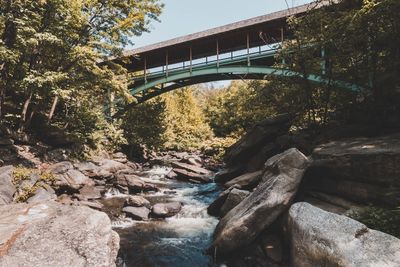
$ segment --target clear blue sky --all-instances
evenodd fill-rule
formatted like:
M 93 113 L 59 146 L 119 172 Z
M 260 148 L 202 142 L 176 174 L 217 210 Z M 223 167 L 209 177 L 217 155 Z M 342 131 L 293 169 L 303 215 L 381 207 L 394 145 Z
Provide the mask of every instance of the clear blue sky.
M 177 37 L 201 31 L 257 16 L 266 14 L 288 8 L 284 0 L 159 0 L 166 5 L 160 18 L 161 22 L 153 22 L 151 26 L 151 33 L 145 33 L 141 36 L 133 39 L 134 45 L 128 48 L 135 48 L 163 41 Z M 290 7 L 312 2 L 312 0 L 286 0 Z

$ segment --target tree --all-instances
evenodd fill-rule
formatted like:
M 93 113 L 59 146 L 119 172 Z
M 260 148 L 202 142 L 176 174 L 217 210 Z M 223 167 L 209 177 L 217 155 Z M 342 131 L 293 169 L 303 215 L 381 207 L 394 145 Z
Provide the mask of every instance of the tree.
M 147 30 L 148 23 L 160 14 L 162 6 L 157 0 L 108 0 L 0 0 L 0 70 L 2 78 L 0 82 L 0 118 L 3 123 L 6 117 L 8 123 L 12 126 L 17 126 L 21 132 L 28 127 L 30 120 L 37 112 L 46 113 L 50 122 L 55 112 L 65 112 L 62 117 L 67 121 L 68 115 L 89 100 L 99 104 L 104 103 L 107 90 L 125 97 L 127 88 L 127 84 L 125 80 L 126 71 L 120 66 L 110 62 L 101 66 L 97 63 L 112 55 L 121 55 L 123 47 L 129 43 L 129 38 L 138 35 Z M 64 106 L 60 109 L 56 108 L 61 101 Z M 4 109 L 8 105 L 7 116 Z

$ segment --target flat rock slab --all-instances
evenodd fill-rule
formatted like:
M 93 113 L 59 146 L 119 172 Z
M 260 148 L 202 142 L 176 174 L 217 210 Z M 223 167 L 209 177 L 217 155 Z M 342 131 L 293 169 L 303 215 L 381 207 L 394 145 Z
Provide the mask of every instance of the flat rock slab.
M 400 266 L 400 240 L 390 235 L 374 230 L 368 228 L 363 224 L 347 217 L 328 212 L 303 202 L 294 204 L 289 210 L 288 223 L 289 233 L 291 245 L 292 266 L 305 267 L 319 266 L 374 267 L 389 267 Z
M 302 178 L 303 174 L 309 163 L 308 158 L 295 148 L 288 150 L 269 159 L 265 165 L 265 172 L 262 181 L 257 188 L 238 205 L 229 212 L 219 223 L 216 228 L 214 235 L 214 241 L 212 247 L 216 249 L 217 253 L 224 254 L 229 253 L 237 249 L 250 244 L 258 235 L 278 218 L 290 205 L 296 193 Z
M 110 220 L 106 214 L 86 207 L 61 205 L 55 202 L 44 202 L 32 204 L 17 204 L 0 206 L 0 266 L 39 266 L 43 267 L 62 266 L 94 266 L 102 266 L 106 267 L 115 266 L 115 262 L 119 248 L 119 235 L 112 230 Z
M 190 164 L 179 162 L 171 162 L 171 164 L 174 168 L 183 169 L 184 169 L 190 172 L 199 174 L 204 175 L 209 175 L 211 172 L 208 170 L 201 167 Z
M 203 174 L 200 174 L 188 171 L 186 169 L 182 169 L 174 168 L 173 171 L 176 175 L 176 179 L 178 180 L 182 180 L 194 183 L 207 183 L 211 182 L 211 179 L 207 176 Z

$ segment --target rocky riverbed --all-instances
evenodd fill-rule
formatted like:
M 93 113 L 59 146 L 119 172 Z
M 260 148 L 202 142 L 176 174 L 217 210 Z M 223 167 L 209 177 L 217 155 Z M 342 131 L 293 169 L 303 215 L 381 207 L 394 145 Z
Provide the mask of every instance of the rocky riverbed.
M 355 220 L 353 214 L 367 210 L 372 206 L 390 210 L 400 206 L 400 135 L 396 133 L 365 137 L 339 138 L 335 141 L 316 143 L 303 134 L 289 134 L 290 117 L 282 115 L 259 123 L 227 151 L 226 166 L 222 170 L 208 158 L 198 154 L 170 152 L 156 155 L 143 164 L 130 161 L 123 153 L 96 157 L 86 161 L 68 160 L 60 150 L 50 151 L 44 156 L 36 152 L 37 148 L 13 144 L 13 140 L 0 139 L 0 153 L 4 166 L 0 167 L 0 266 L 222 266 L 400 266 L 400 239 Z

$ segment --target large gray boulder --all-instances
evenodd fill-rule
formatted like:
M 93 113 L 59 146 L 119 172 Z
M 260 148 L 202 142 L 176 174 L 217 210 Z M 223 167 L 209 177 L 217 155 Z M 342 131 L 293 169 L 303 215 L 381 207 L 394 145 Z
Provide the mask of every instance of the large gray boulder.
M 400 134 L 394 135 L 371 138 L 355 138 L 331 142 L 315 148 L 312 155 L 313 161 L 311 168 L 314 172 L 324 173 L 332 177 L 366 183 L 400 186 L 400 169 L 398 165 L 400 161 Z
M 363 224 L 347 217 L 324 211 L 307 203 L 296 203 L 289 209 L 288 225 L 291 247 L 292 266 L 302 267 L 323 266 L 337 266 L 354 267 L 358 266 L 373 267 L 389 267 L 400 266 L 400 240 L 390 235 L 374 230 L 368 228 Z
M 307 172 L 305 179 L 305 186 L 312 190 L 316 190 L 331 194 L 335 194 L 360 203 L 367 203 L 382 204 L 396 207 L 400 201 L 400 168 L 398 167 L 400 160 L 400 135 L 385 136 L 372 138 L 354 138 L 336 141 L 321 145 L 314 150 L 312 154 L 313 162 Z
M 16 192 L 16 188 L 12 182 L 13 178 L 12 176 L 14 168 L 13 166 L 3 166 L 5 167 L 0 167 L 0 205 L 9 204 L 13 201 L 13 196 Z
M 238 205 L 229 212 L 219 223 L 214 234 L 214 241 L 212 247 L 216 249 L 217 253 L 224 254 L 249 244 L 267 227 L 276 220 L 278 216 L 288 209 L 296 193 L 302 178 L 304 172 L 308 165 L 309 159 L 295 148 L 288 150 L 269 159 L 265 165 L 265 172 L 262 181 L 256 189 Z
M 84 207 L 62 205 L 55 202 L 43 202 L 32 204 L 15 204 L 0 207 L 0 266 L 41 266 L 45 267 L 60 266 L 91 266 L 95 267 L 102 266 L 106 267 L 115 266 L 115 262 L 119 248 L 119 235 L 112 230 L 110 220 L 106 214 Z

